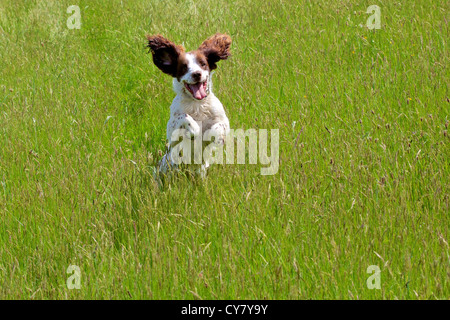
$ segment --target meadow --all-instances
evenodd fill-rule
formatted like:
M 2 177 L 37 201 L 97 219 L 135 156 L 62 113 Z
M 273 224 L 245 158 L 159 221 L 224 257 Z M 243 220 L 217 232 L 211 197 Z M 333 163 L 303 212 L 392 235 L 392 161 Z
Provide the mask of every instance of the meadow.
M 0 299 L 450 299 L 449 200 L 450 163 L 449 132 L 450 111 L 448 38 L 450 3 L 444 0 L 377 1 L 323 0 L 227 1 L 100 1 L 62 1 L 0 0 Z M 165 133 L 173 94 L 172 79 L 154 67 L 146 43 L 146 34 L 161 34 L 193 51 L 205 39 L 218 31 L 232 36 L 232 58 L 220 62 L 214 76 L 214 92 L 223 104 L 233 129 L 279 129 L 279 171 L 274 175 L 261 175 L 259 164 L 213 166 L 204 182 L 181 178 L 162 189 L 155 184 L 152 171 L 165 150 Z M 379 5 L 381 28 L 368 29 L 368 6 Z M 80 7 L 81 28 L 68 28 L 71 4 Z M 378 289 L 369 287 L 370 268 L 379 270 Z M 72 272 L 70 266 L 78 268 L 80 289 L 70 287 Z

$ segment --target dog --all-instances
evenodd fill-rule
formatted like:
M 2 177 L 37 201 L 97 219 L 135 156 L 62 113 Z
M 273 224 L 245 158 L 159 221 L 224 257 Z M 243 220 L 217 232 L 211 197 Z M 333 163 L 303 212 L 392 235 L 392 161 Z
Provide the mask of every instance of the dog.
M 167 131 L 168 149 L 159 164 L 159 173 L 165 175 L 172 169 L 180 168 L 171 154 L 178 142 L 172 139 L 175 130 L 183 130 L 185 136 L 192 140 L 200 136 L 204 137 L 205 133 L 215 138 L 214 143 L 223 145 L 230 130 L 229 122 L 222 104 L 212 91 L 212 71 L 217 68 L 217 63 L 221 60 L 226 60 L 230 55 L 231 37 L 225 34 L 218 33 L 206 39 L 196 50 L 186 52 L 183 46 L 176 44 L 160 35 L 147 35 L 148 45 L 152 54 L 154 64 L 164 73 L 173 77 L 173 88 L 176 95 L 170 107 L 170 118 L 167 124 Z M 208 159 L 202 159 L 200 167 L 197 172 L 203 179 L 210 164 Z

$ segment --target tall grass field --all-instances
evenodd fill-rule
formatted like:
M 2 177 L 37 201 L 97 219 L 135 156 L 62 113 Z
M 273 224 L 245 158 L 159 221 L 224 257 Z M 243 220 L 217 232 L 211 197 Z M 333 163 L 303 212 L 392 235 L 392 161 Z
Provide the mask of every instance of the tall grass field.
M 412 299 L 450 299 L 449 201 L 450 171 L 449 124 L 450 120 L 449 23 L 450 3 L 444 0 L 374 1 L 329 0 L 141 1 L 64 1 L 0 0 L 0 299 Z M 169 107 L 174 96 L 171 77 L 157 69 L 147 48 L 146 35 L 160 34 L 192 51 L 207 38 L 218 32 L 232 36 L 231 57 L 219 63 L 213 78 L 214 92 L 223 104 L 233 129 L 279 130 L 279 169 L 275 175 L 261 175 L 262 163 L 213 165 L 203 181 L 180 177 L 162 187 L 155 183 L 152 172 L 165 151 Z

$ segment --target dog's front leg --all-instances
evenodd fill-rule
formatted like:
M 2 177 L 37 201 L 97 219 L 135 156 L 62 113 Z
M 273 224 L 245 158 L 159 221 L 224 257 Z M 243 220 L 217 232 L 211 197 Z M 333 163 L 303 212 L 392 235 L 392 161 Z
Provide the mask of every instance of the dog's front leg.
M 201 135 L 201 128 L 193 118 L 187 114 L 179 114 L 175 113 L 177 114 L 172 114 L 171 118 L 168 123 L 167 128 L 167 139 L 169 143 L 167 151 L 160 163 L 159 169 L 161 173 L 167 174 L 171 169 L 177 169 L 179 163 L 173 159 L 172 151 L 175 150 L 180 138 L 185 138 L 190 141 Z
M 209 141 L 213 140 L 210 138 L 214 137 L 214 143 L 221 145 L 225 144 L 227 134 L 230 132 L 229 124 L 228 121 L 221 121 L 212 125 L 211 127 L 205 136 L 205 138 Z
M 186 114 L 182 114 L 180 115 L 176 115 L 172 117 L 169 121 L 167 129 L 167 139 L 171 147 L 178 142 L 178 139 L 173 139 L 174 135 L 177 137 L 184 136 L 189 139 L 193 139 L 197 137 L 201 134 L 201 128 L 197 123 L 190 115 Z M 181 132 L 175 130 L 182 130 Z

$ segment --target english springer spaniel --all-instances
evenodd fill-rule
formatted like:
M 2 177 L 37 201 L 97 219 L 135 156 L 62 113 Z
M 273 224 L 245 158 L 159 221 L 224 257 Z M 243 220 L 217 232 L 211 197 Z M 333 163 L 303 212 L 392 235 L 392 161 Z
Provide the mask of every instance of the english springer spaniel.
M 192 140 L 200 136 L 204 138 L 205 133 L 215 138 L 214 143 L 223 145 L 230 130 L 229 121 L 226 115 L 222 104 L 212 91 L 211 71 L 216 69 L 218 61 L 227 59 L 230 55 L 231 38 L 225 34 L 215 34 L 203 42 L 198 49 L 186 52 L 183 46 L 176 44 L 160 35 L 147 35 L 148 45 L 153 56 L 153 62 L 161 71 L 173 77 L 173 89 L 177 94 L 170 107 L 170 118 L 167 125 L 167 139 L 170 145 L 159 165 L 159 172 L 166 175 L 170 169 L 178 169 L 179 167 L 173 158 L 171 152 L 179 141 L 173 141 L 173 133 L 178 129 L 183 130 L 184 136 Z M 204 157 L 200 162 L 197 173 L 204 177 L 210 164 Z M 205 145 L 203 140 L 202 149 Z

